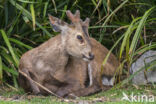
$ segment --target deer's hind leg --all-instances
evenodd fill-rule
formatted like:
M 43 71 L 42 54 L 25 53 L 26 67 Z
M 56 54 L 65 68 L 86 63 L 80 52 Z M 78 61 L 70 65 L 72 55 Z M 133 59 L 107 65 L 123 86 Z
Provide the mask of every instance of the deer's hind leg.
M 93 81 L 93 84 L 90 86 L 83 88 L 77 89 L 79 90 L 72 92 L 73 93 L 69 94 L 69 98 L 71 94 L 71 97 L 73 95 L 78 97 L 83 96 L 87 96 L 98 92 L 102 90 L 102 89 L 98 83 Z
M 28 92 L 32 92 L 34 94 L 39 94 L 40 92 L 39 88 L 33 81 L 32 77 L 32 73 L 31 73 L 26 69 L 22 69 L 24 70 L 19 70 L 19 73 L 18 80 L 21 87 L 25 89 L 24 90 Z
M 87 96 L 98 92 L 102 90 L 98 87 L 96 86 L 89 86 L 89 87 L 81 89 L 79 89 L 79 90 L 72 93 L 71 95 L 77 96 L 78 97 L 83 96 Z M 70 98 L 70 95 L 69 96 Z

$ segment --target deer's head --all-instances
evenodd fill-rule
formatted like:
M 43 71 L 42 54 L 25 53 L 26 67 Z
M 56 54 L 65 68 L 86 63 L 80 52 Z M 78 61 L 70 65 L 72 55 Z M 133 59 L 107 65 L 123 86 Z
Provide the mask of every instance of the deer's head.
M 75 14 L 73 14 L 68 10 L 66 13 L 68 17 L 71 21 L 71 24 L 69 24 L 57 18 L 50 15 L 49 16 L 50 21 L 51 25 L 52 26 L 54 31 L 61 32 L 62 40 L 62 44 L 63 44 L 66 51 L 69 55 L 79 58 L 82 58 L 87 61 L 91 60 L 95 57 L 94 56 L 91 49 L 91 45 L 88 32 L 89 20 L 89 18 L 86 18 L 85 22 L 80 19 L 80 12 L 77 10 Z

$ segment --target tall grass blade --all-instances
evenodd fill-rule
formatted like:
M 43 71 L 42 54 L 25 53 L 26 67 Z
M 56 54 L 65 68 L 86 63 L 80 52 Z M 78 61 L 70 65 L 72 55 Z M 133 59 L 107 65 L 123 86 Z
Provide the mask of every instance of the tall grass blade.
M 49 3 L 49 1 L 45 3 L 43 14 L 43 17 L 45 17 L 47 12 L 47 8 Z
M 57 14 L 57 10 L 55 0 L 52 0 L 52 2 L 54 6 L 55 11 Z
M 7 26 L 8 22 L 8 1 L 6 1 L 5 4 L 5 26 Z
M 124 48 L 127 44 L 128 39 L 129 41 L 130 36 L 134 29 L 133 30 L 134 26 L 134 23 L 140 19 L 141 18 L 137 18 L 133 20 L 129 26 L 127 30 L 124 34 L 124 38 L 122 44 L 121 45 L 119 58 L 121 59 L 123 51 L 124 51 Z
M 152 49 L 156 49 L 156 43 L 154 44 L 150 44 L 152 45 L 145 44 L 147 45 L 142 46 L 142 48 L 137 50 L 136 51 L 134 54 L 134 55 L 141 54 L 147 51 Z
M 22 11 L 22 14 L 27 17 L 31 20 L 32 20 L 32 18 L 30 12 L 29 12 L 21 6 L 19 4 L 13 0 L 9 0 L 9 2 L 19 10 Z M 36 21 L 36 25 L 40 28 L 50 37 L 51 37 L 51 35 L 40 23 Z
M 18 72 L 12 68 L 7 67 L 5 64 L 2 64 L 3 68 L 3 70 L 12 74 L 12 75 L 17 77 L 18 76 Z
M 35 13 L 33 4 L 30 4 L 30 8 L 32 17 L 33 27 L 34 32 L 35 30 Z
M 133 58 L 134 54 L 134 52 L 136 48 L 139 38 L 141 34 L 142 29 L 145 24 L 146 21 L 149 15 L 155 10 L 156 6 L 155 6 L 151 8 L 147 11 L 145 13 L 140 21 L 140 22 L 135 33 L 130 47 L 129 54 L 131 54 L 131 60 Z
M 3 75 L 2 64 L 2 60 L 0 55 L 0 83 L 1 85 L 3 79 Z
M 5 53 L 5 51 L 3 51 L 0 53 L 3 58 L 3 60 L 9 64 L 8 66 L 14 66 L 16 64 L 13 59 L 11 55 L 10 57 L 10 54 Z
M 26 0 L 17 0 L 23 3 L 40 3 L 38 2 L 30 1 Z
M 121 8 L 125 5 L 123 4 L 125 4 L 130 0 L 126 0 L 118 6 L 106 19 L 104 23 L 103 22 L 102 26 L 105 26 L 111 17 L 113 15 Z M 100 42 L 102 42 L 104 35 L 104 34 L 103 32 L 100 36 L 99 41 Z M 105 30 L 104 29 L 104 31 L 105 31 Z
M 63 19 L 65 16 L 65 12 L 67 9 L 67 4 L 66 6 L 65 4 L 64 9 L 62 13 L 61 19 Z
M 113 46 L 109 51 L 104 60 L 102 63 L 101 70 L 102 71 L 104 66 L 106 63 L 110 55 L 113 50 L 122 39 L 124 36 L 123 34 L 116 42 Z
M 7 50 L 4 46 L 0 46 L 1 49 L 5 51 L 5 53 L 9 53 L 8 48 Z
M 102 1 L 103 0 L 99 0 L 97 6 L 96 4 L 96 8 L 94 9 L 92 14 L 90 15 L 92 16 L 98 8 Z
M 3 38 L 12 56 L 16 64 L 17 67 L 19 65 L 19 61 L 16 56 L 11 45 L 7 36 L 5 32 L 3 31 L 5 30 L 0 30 Z
M 13 38 L 9 38 L 10 41 L 16 43 L 16 44 L 27 48 L 27 49 L 31 49 L 34 48 L 30 46 L 26 44 L 25 44 L 22 42 Z

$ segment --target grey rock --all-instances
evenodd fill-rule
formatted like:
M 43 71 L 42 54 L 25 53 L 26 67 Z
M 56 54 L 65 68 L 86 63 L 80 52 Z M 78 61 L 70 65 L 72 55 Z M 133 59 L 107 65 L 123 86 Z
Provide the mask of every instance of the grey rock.
M 131 64 L 130 73 L 133 74 L 143 67 L 146 67 L 138 73 L 138 74 L 133 77 L 132 82 L 137 85 L 144 85 L 148 83 L 156 83 L 156 65 L 155 65 L 149 69 L 147 70 L 145 70 L 147 65 L 148 64 L 153 61 L 156 60 L 156 51 L 152 51 L 152 50 L 146 52 L 142 55 L 141 56 L 141 57 L 136 60 L 136 63 L 135 61 L 132 65 Z

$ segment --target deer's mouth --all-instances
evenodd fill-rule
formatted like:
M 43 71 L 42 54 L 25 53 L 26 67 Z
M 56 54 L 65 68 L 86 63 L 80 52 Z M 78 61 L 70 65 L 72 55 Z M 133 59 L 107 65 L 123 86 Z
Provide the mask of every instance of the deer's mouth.
M 83 60 L 88 61 L 90 61 L 94 59 L 94 58 L 93 54 L 92 56 L 88 56 L 88 57 L 84 55 L 82 56 Z

